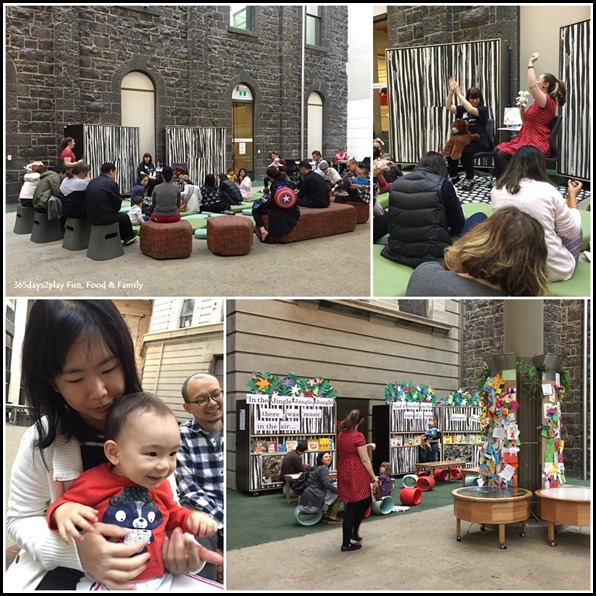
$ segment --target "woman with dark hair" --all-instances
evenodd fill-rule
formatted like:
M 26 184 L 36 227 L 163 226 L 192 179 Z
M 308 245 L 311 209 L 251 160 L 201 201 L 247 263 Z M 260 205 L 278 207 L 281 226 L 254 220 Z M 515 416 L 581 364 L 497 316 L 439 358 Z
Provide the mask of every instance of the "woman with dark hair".
M 482 213 L 476 213 L 466 220 L 453 185 L 448 179 L 448 171 L 444 161 L 439 153 L 431 151 L 423 155 L 412 172 L 397 179 L 391 186 L 388 211 L 389 215 L 387 229 L 390 236 L 388 243 L 381 252 L 382 256 L 394 261 L 414 268 L 423 262 L 434 260 L 439 261 L 443 259 L 444 249 L 452 243 L 453 239 L 471 229 L 487 216 Z
M 155 186 L 151 198 L 152 209 L 151 220 L 158 223 L 175 223 L 181 219 L 180 213 L 181 195 L 179 186 L 176 183 L 172 182 L 173 174 L 172 168 L 165 165 L 162 171 L 163 182 Z
M 133 343 L 125 321 L 113 302 L 106 300 L 37 300 L 32 306 L 23 342 L 22 359 L 22 379 L 33 424 L 24 434 L 13 465 L 6 519 L 7 532 L 23 550 L 5 573 L 5 585 L 10 592 L 53 589 L 63 591 L 73 589 L 84 571 L 112 589 L 133 589 L 131 582 L 142 570 L 149 554 L 139 552 L 139 543 L 116 543 L 114 539 L 122 540 L 129 531 L 116 525 L 97 523 L 82 541 L 65 544 L 57 533 L 48 529 L 45 516 L 49 504 L 60 497 L 75 479 L 85 470 L 106 461 L 103 451 L 103 431 L 110 404 L 126 393 L 141 391 Z M 183 535 L 173 535 L 166 549 L 166 566 L 171 572 L 179 573 L 200 568 L 200 556 L 211 557 L 215 555 L 186 543 Z
M 532 216 L 542 224 L 548 251 L 547 265 L 548 277 L 551 282 L 567 280 L 572 277 L 580 253 L 582 237 L 581 219 L 576 200 L 582 188 L 581 182 L 568 180 L 568 192 L 566 200 L 550 181 L 546 169 L 546 161 L 543 153 L 536 147 L 528 145 L 519 148 L 513 156 L 502 176 L 497 181 L 495 186 L 491 191 L 491 201 L 493 209 L 497 210 L 506 206 L 515 206 Z
M 66 178 L 60 183 L 60 193 L 59 198 L 61 199 L 63 216 L 67 217 L 83 219 L 87 219 L 86 202 L 86 189 L 90 181 L 89 176 L 90 166 L 80 162 L 66 173 Z
M 76 161 L 76 156 L 73 150 L 75 144 L 75 140 L 71 137 L 66 137 L 61 140 L 59 148 L 60 156 L 60 162 L 68 168 L 70 169 L 79 164 L 83 164 L 83 159 Z
M 369 447 L 374 448 L 371 444 L 367 444 L 364 435 L 357 430 L 364 419 L 360 411 L 354 408 L 339 425 L 340 431 L 337 436 L 338 478 L 338 497 L 344 504 L 345 509 L 342 530 L 342 552 L 357 550 L 361 548 L 361 538 L 358 533 L 360 525 L 372 501 L 370 484 L 379 482 L 371 464 L 368 452 Z
M 143 157 L 141 162 L 137 168 L 137 179 L 141 174 L 148 175 L 147 195 L 150 197 L 157 182 L 157 175 L 156 168 L 152 161 L 152 155 L 149 153 L 145 153 Z
M 236 183 L 240 190 L 242 197 L 244 201 L 249 201 L 252 196 L 252 182 L 245 168 L 240 168 L 238 172 L 237 177 Z
M 444 264 L 435 261 L 425 262 L 416 268 L 410 278 L 405 295 L 412 297 L 431 296 L 487 297 L 516 296 L 549 296 L 547 272 L 547 251 L 543 226 L 534 218 L 513 206 L 502 208 L 461 237 L 445 250 Z
M 458 161 L 461 161 L 466 177 L 462 185 L 462 190 L 472 190 L 474 183 L 474 165 L 473 154 L 483 151 L 489 151 L 490 143 L 486 129 L 487 122 L 489 117 L 488 109 L 484 104 L 483 95 L 478 88 L 472 87 L 467 90 L 465 97 L 461 91 L 457 81 L 454 77 L 449 77 L 449 92 L 445 102 L 445 108 L 457 118 L 465 119 L 471 134 L 478 134 L 480 139 L 466 146 L 460 160 L 457 160 L 447 157 L 449 175 L 453 184 L 459 180 L 458 171 Z M 452 103 L 454 94 L 462 104 L 457 106 Z
M 219 188 L 216 184 L 215 176 L 212 174 L 207 174 L 205 177 L 205 183 L 200 189 L 200 194 L 202 198 L 200 206 L 200 212 L 209 212 L 222 213 L 229 210 L 230 204 L 227 199 L 227 195 L 220 195 Z
M 316 465 L 310 469 L 307 484 L 301 496 L 299 508 L 303 512 L 309 514 L 314 514 L 322 510 L 326 515 L 323 521 L 337 522 L 336 512 L 341 504 L 337 497 L 337 486 L 330 477 L 329 472 L 329 468 L 332 462 L 332 455 L 328 452 L 320 452 L 317 456 Z
M 520 111 L 522 126 L 517 136 L 510 141 L 501 143 L 495 148 L 494 158 L 495 168 L 495 174 L 497 181 L 504 172 L 511 157 L 522 146 L 531 145 L 539 149 L 547 158 L 550 154 L 550 125 L 556 114 L 557 105 L 561 107 L 566 103 L 566 90 L 564 82 L 560 80 L 552 74 L 546 73 L 536 77 L 534 63 L 539 59 L 539 53 L 534 53 L 530 56 L 527 71 L 527 77 L 528 89 L 535 102 L 526 110 L 524 102 L 518 101 L 517 105 Z

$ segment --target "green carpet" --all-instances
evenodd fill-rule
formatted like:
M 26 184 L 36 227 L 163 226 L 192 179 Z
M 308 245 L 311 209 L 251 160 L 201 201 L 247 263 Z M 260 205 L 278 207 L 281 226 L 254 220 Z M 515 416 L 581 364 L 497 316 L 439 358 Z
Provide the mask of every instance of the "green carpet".
M 296 505 L 296 497 L 287 505 L 281 489 L 269 492 L 263 492 L 256 496 L 228 489 L 226 496 L 226 541 L 228 551 L 302 536 L 341 527 L 339 523 L 319 523 L 313 526 L 299 526 L 293 516 Z M 402 512 L 395 512 L 385 515 L 373 515 L 363 521 L 364 525 L 371 519 L 375 521 L 424 512 L 433 508 L 447 506 L 453 503 L 451 491 L 462 486 L 460 481 L 436 483 L 432 491 L 423 492 L 420 504 Z M 401 488 L 401 478 L 396 478 L 394 485 L 394 499 L 396 505 L 401 506 L 399 499 L 399 492 Z M 591 482 L 567 478 L 567 485 L 589 486 Z
M 321 523 L 308 527 L 298 525 L 293 515 L 296 504 L 296 497 L 288 505 L 280 488 L 279 491 L 261 493 L 257 497 L 229 489 L 226 494 L 226 533 L 227 549 L 230 550 L 302 536 L 306 534 L 324 531 L 341 526 L 336 523 Z M 408 515 L 452 503 L 451 490 L 461 487 L 461 481 L 453 481 L 448 483 L 439 483 L 434 490 L 423 493 L 421 503 L 405 512 L 394 512 L 387 515 L 371 515 L 370 519 L 378 520 L 398 516 Z M 401 479 L 397 479 L 394 490 L 395 504 L 400 506 L 399 493 L 401 486 Z

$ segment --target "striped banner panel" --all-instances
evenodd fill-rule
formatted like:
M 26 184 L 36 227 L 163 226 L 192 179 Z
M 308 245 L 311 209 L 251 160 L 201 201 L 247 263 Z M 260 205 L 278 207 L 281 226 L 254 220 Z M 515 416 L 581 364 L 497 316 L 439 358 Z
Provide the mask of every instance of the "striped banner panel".
M 589 180 L 591 169 L 591 109 L 592 93 L 590 87 L 591 78 L 590 41 L 590 20 L 560 28 L 560 78 L 566 86 L 567 98 L 565 106 L 561 109 L 562 125 L 560 140 L 560 159 L 558 163 L 558 173 L 565 176 Z
M 188 174 L 191 181 L 198 186 L 203 185 L 207 174 L 212 174 L 216 176 L 221 173 L 227 173 L 225 150 L 226 144 L 226 128 L 203 128 L 165 127 L 165 133 L 166 153 L 169 164 L 178 163 L 186 163 L 188 167 Z
M 129 194 L 136 181 L 136 169 L 140 161 L 139 152 L 139 127 L 128 127 L 85 125 L 83 130 L 85 152 L 84 159 L 91 167 L 91 177 L 100 175 L 101 164 L 108 162 L 114 163 L 116 167 L 116 179 L 121 195 Z
M 389 99 L 389 151 L 396 161 L 402 163 L 417 163 L 421 156 L 428 151 L 441 151 L 450 135 L 450 125 L 455 117 L 445 107 L 445 100 L 449 91 L 449 77 L 454 75 L 465 95 L 468 88 L 475 87 L 481 89 L 490 117 L 500 124 L 504 105 L 501 96 L 501 77 L 507 76 L 503 71 L 500 38 L 478 42 L 386 49 L 386 56 Z

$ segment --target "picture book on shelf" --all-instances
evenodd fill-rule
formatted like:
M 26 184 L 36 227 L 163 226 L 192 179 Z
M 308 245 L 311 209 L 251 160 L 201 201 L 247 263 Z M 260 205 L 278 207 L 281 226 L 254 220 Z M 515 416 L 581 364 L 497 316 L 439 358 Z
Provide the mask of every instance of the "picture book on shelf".
M 262 440 L 257 440 L 256 439 L 254 452 L 257 453 L 262 453 L 266 452 L 266 442 Z
M 287 451 L 292 451 L 296 449 L 298 444 L 298 440 L 288 439 L 285 443 Z
M 318 451 L 319 449 L 319 441 L 316 439 L 309 439 L 307 443 L 309 452 L 310 451 Z
M 286 453 L 287 451 L 287 445 L 283 443 L 280 443 L 277 449 L 278 453 Z
M 270 453 L 276 453 L 277 451 L 277 441 L 273 440 L 274 441 L 268 441 L 266 442 L 267 448 L 267 452 Z
M 326 450 L 324 451 L 331 449 L 331 443 L 329 438 L 320 438 L 318 441 L 320 450 Z

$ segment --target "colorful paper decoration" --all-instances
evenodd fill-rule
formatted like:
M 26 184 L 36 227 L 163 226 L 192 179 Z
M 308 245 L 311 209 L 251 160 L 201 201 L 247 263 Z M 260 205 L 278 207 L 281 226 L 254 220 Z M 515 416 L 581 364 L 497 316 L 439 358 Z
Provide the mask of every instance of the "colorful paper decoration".
M 480 405 L 481 399 L 480 393 L 475 389 L 467 387 L 463 387 L 449 394 L 445 400 L 439 400 L 438 405 L 451 406 L 471 406 L 475 407 Z
M 515 398 L 515 389 L 504 390 L 505 381 L 499 374 L 487 379 L 482 392 L 482 406 L 481 425 L 484 436 L 484 443 L 480 453 L 479 462 L 480 476 L 484 485 L 495 487 L 517 486 L 517 473 L 519 447 L 519 430 L 514 416 L 520 405 Z
M 437 404 L 436 399 L 432 387 L 426 385 L 420 384 L 415 385 L 410 382 L 400 383 L 396 382 L 387 384 L 384 391 L 386 403 L 398 402 L 423 403 L 428 403 Z
M 555 488 L 565 483 L 565 471 L 563 459 L 564 441 L 561 437 L 561 419 L 560 396 L 561 390 L 559 386 L 555 385 L 556 396 L 559 397 L 559 401 L 552 402 L 548 401 L 543 402 L 543 422 L 538 427 L 539 434 L 544 438 L 544 444 L 542 470 L 542 476 L 545 488 Z
M 253 372 L 251 378 L 246 382 L 250 393 L 272 396 L 317 397 L 335 399 L 338 393 L 329 380 L 321 377 L 312 377 L 302 378 L 293 373 L 288 373 L 284 376 L 280 377 L 267 372 Z

